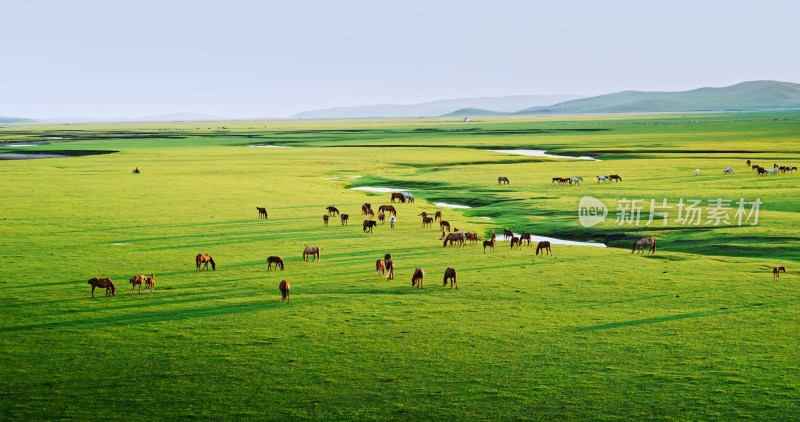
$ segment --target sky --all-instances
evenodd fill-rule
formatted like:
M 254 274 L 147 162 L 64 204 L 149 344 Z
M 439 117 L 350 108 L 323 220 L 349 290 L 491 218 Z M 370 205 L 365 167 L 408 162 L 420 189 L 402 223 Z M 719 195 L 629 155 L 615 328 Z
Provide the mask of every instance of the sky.
M 800 13 L 800 1 L 677 0 L 663 1 L 576 0 L 478 1 L 405 1 L 137 0 L 0 0 L 0 116 L 32 118 L 132 118 L 174 113 L 196 113 L 229 118 L 277 118 L 312 109 L 389 103 L 406 104 L 453 98 L 542 94 L 598 95 L 625 90 L 678 91 L 710 86 L 719 87 L 750 80 L 800 81 L 800 59 L 796 21 Z

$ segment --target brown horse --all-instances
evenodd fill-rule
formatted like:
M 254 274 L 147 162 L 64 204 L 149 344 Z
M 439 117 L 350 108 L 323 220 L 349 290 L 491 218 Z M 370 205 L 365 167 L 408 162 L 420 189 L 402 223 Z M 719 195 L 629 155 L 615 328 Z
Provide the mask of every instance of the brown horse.
M 495 232 L 492 228 L 491 233 L 491 238 L 492 240 L 496 240 L 496 236 L 497 237 Z
M 145 285 L 146 289 L 146 293 L 154 293 L 155 282 L 154 273 L 151 273 L 151 276 L 146 280 Z
M 271 269 L 271 265 L 274 263 L 276 266 L 276 271 L 280 266 L 280 270 L 283 271 L 284 269 L 284 262 L 282 258 L 278 256 L 271 256 L 267 258 L 268 267 L 268 271 L 272 270 Z
M 339 214 L 339 210 L 334 206 L 330 206 L 326 207 L 327 210 L 329 215 L 332 215 Z
M 323 222 L 325 227 L 328 227 L 329 220 L 329 216 L 330 215 L 327 214 L 323 215 Z
M 130 278 L 130 282 L 132 285 L 132 295 L 135 294 L 136 288 L 138 285 L 140 295 L 141 293 L 141 287 L 142 285 L 147 279 L 146 275 L 138 275 Z
M 303 261 L 307 261 L 308 256 L 311 256 L 311 260 L 313 263 L 315 256 L 318 263 L 320 259 L 320 248 L 319 248 L 315 246 L 306 246 L 303 253 Z
M 373 210 L 370 208 L 371 209 L 367 209 L 366 217 L 374 218 L 375 215 Z
M 376 276 L 382 276 L 385 274 L 386 268 L 385 260 L 383 259 L 377 259 L 376 262 Z
M 422 216 L 423 219 L 428 217 L 428 213 L 424 211 L 422 213 L 417 216 Z
M 498 184 L 504 184 L 502 183 L 509 184 L 509 181 L 507 177 L 498 177 Z
M 427 225 L 428 227 L 432 227 L 432 223 L 434 219 L 434 218 L 425 216 L 427 217 L 423 217 L 423 228 Z
M 457 233 L 451 233 L 444 237 L 443 247 L 446 247 L 448 240 L 450 243 L 451 248 L 454 242 L 458 242 L 460 247 L 465 247 L 464 242 L 465 244 L 466 237 L 464 232 L 459 232 Z
M 256 207 L 259 212 L 259 219 L 263 217 L 264 219 L 268 219 L 267 212 L 265 208 L 266 207 Z
M 609 175 L 608 177 L 613 183 L 613 181 L 617 181 L 621 182 L 622 180 L 622 178 L 618 175 Z
M 392 259 L 392 255 L 390 253 L 386 253 L 384 257 L 385 264 L 387 272 L 386 275 L 386 279 L 389 280 L 393 280 L 395 265 Z
M 444 286 L 447 286 L 448 280 L 449 278 L 451 286 L 450 284 L 451 289 L 455 286 L 456 290 L 458 288 L 457 285 L 457 273 L 455 269 L 454 268 L 450 268 L 448 267 L 445 272 L 444 274 L 443 283 Z
M 382 212 L 387 212 L 393 215 L 396 215 L 396 209 L 391 205 L 382 205 L 379 207 L 379 211 Z
M 517 249 L 520 249 L 522 243 L 519 237 L 513 236 L 512 235 L 511 242 L 511 248 L 513 251 L 515 244 L 517 245 Z
M 491 251 L 494 252 L 494 248 L 496 241 L 497 240 L 493 237 L 492 236 L 491 240 L 487 240 L 483 241 L 483 245 L 484 253 L 485 255 L 486 247 L 489 246 Z
M 642 253 L 646 253 L 645 250 L 649 249 L 649 253 L 655 253 L 656 249 L 656 243 L 655 239 L 648 237 L 644 237 L 637 240 L 633 246 L 632 253 L 637 250 Z
M 281 291 L 282 297 L 282 302 L 289 302 L 289 299 L 290 285 L 286 280 L 282 280 L 279 285 L 279 290 Z
M 347 214 L 340 214 L 341 224 L 344 225 L 348 225 L 349 217 L 349 215 Z
M 381 212 L 378 215 L 378 220 L 382 223 L 380 224 L 385 224 L 385 213 Z
M 112 295 L 115 296 L 116 294 L 116 290 L 114 285 L 112 281 L 108 278 L 93 278 L 88 280 L 88 284 L 92 285 L 92 297 L 94 297 L 94 291 L 96 287 L 106 288 L 106 296 Z
M 397 199 L 401 200 L 399 201 L 404 203 L 405 201 L 405 197 L 402 193 L 394 192 L 396 193 L 391 193 L 391 197 L 390 198 L 391 202 L 395 203 L 395 199 Z
M 774 267 L 773 273 L 774 277 L 774 281 L 780 281 L 780 273 L 782 270 L 785 274 L 786 272 L 786 271 L 785 267 L 781 266 L 779 267 Z
M 446 226 L 448 232 L 451 231 L 450 224 L 449 222 L 444 220 L 440 220 L 440 227 L 443 232 L 444 232 Z
M 751 165 L 751 161 L 749 158 L 746 162 L 746 164 L 749 168 Z
M 206 254 L 198 254 L 196 257 L 196 271 L 201 271 L 208 268 L 208 264 L 210 263 L 212 267 L 212 270 L 215 270 L 215 263 L 213 259 L 210 255 Z M 202 269 L 201 264 L 205 264 Z
M 362 206 L 362 215 L 367 215 L 368 210 L 371 210 L 371 204 L 369 203 L 364 203 Z
M 373 220 L 364 220 L 362 226 L 363 226 L 363 230 L 365 233 L 368 232 L 372 233 L 372 229 L 377 225 L 377 222 Z
M 417 288 L 423 288 L 424 271 L 420 268 L 416 268 L 413 274 L 412 279 L 412 286 L 417 286 Z
M 542 255 L 545 256 L 548 251 L 552 257 L 551 244 L 549 241 L 540 241 L 537 245 L 537 247 L 535 255 L 539 254 L 540 250 L 542 251 Z
M 434 217 L 435 221 L 438 221 L 443 219 L 442 212 L 440 211 L 436 211 Z
M 471 233 L 467 232 L 465 235 L 467 240 L 470 241 L 470 244 L 477 244 L 478 240 L 478 234 L 476 233 Z
M 511 239 L 514 235 L 512 231 L 506 228 L 504 228 L 503 231 L 504 241 L 507 241 Z
M 527 246 L 531 246 L 532 241 L 531 237 L 531 233 L 527 232 L 523 232 L 520 236 L 520 241 L 527 241 Z

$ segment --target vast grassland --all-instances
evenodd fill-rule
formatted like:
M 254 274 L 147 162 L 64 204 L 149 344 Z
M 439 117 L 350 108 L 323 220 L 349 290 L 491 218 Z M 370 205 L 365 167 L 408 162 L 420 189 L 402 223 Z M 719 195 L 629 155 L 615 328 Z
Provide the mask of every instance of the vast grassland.
M 71 157 L 0 162 L 0 420 L 63 419 L 153 420 L 158 419 L 530 420 L 573 419 L 596 420 L 793 420 L 800 411 L 800 338 L 798 173 L 763 178 L 746 168 L 744 160 L 800 166 L 800 113 L 765 114 L 746 114 L 531 118 L 459 122 L 435 120 L 249 122 L 87 125 L 10 125 L 0 128 L 0 141 L 61 140 L 32 147 L 0 147 L 0 152 L 26 150 L 65 154 Z M 487 237 L 493 229 L 609 244 L 609 248 L 553 245 L 554 257 L 534 257 L 533 248 L 514 250 L 499 241 L 495 253 L 483 253 L 482 247 L 442 248 L 438 229 L 421 228 L 419 212 L 440 209 L 454 226 Z M 761 201 L 758 224 L 678 224 L 674 208 L 665 227 L 659 218 L 646 227 L 650 198 L 676 205 L 681 198 L 714 199 Z M 380 225 L 370 235 L 361 231 L 360 204 L 386 205 L 389 195 L 348 189 L 360 186 L 400 187 L 414 193 L 416 204 L 399 204 L 396 228 Z M 584 195 L 601 199 L 610 209 L 605 223 L 587 229 L 578 223 L 578 202 Z M 647 200 L 638 224 L 614 224 L 617 202 L 623 198 Z M 544 149 L 553 154 L 594 156 L 602 161 L 528 157 L 483 149 Z M 117 297 L 90 297 L 89 278 L 108 276 L 117 284 Z M 156 294 L 131 296 L 129 277 L 156 273 Z M 391 251 L 397 266 L 395 281 L 374 276 L 374 261 Z M 656 255 L 631 255 L 632 242 L 645 234 L 659 239 Z M 335 217 L 323 228 L 322 215 L 330 204 L 351 215 L 350 225 L 343 227 Z M 216 271 L 195 272 L 194 255 L 209 252 L 217 263 Z M 459 290 L 442 287 L 442 274 L 449 265 L 459 270 Z M 322 247 L 321 262 L 302 262 L 304 244 Z M 410 279 L 415 266 L 426 270 L 425 289 L 411 288 Z M 292 284 L 291 303 L 281 303 L 277 284 L 284 278 Z M 554 186 L 551 177 L 583 176 L 580 186 Z M 283 256 L 287 270 L 267 272 L 266 257 Z M 591 178 L 599 174 L 620 174 L 623 183 L 599 184 Z M 773 282 L 771 268 L 788 267 L 780 282 Z M 435 207 L 434 202 L 468 205 L 470 210 Z M 258 220 L 257 205 L 267 207 L 269 220 Z M 288 148 L 254 148 L 251 144 L 292 146 Z M 508 176 L 511 185 L 497 185 L 497 176 Z M 722 175 L 727 165 L 737 174 Z

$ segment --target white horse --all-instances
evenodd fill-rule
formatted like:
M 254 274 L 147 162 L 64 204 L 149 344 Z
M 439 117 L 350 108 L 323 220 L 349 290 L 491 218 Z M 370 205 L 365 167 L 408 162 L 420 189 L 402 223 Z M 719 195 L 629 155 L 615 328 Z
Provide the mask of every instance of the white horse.
M 734 174 L 734 169 L 731 167 L 725 167 L 723 171 L 724 174 Z
M 698 176 L 700 171 L 701 170 L 697 169 L 695 171 L 696 176 Z
M 570 180 L 570 185 L 574 184 L 578 185 L 579 183 L 579 182 L 583 181 L 583 179 L 579 177 L 572 177 L 568 180 Z
M 601 181 L 606 182 L 610 179 L 606 176 L 605 176 L 600 175 L 596 176 L 599 184 L 600 182 Z
M 778 174 L 778 169 L 776 168 L 772 168 L 774 169 L 766 169 L 766 172 L 772 175 L 774 175 Z

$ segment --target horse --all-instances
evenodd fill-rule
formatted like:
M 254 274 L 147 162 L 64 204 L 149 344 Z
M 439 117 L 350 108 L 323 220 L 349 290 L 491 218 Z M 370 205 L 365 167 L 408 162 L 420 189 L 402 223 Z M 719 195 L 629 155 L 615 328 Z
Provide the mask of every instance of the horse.
M 204 267 L 207 270 L 209 262 L 211 265 L 213 270 L 215 270 L 215 263 L 213 259 L 210 255 L 206 254 L 198 254 L 196 257 L 196 265 L 197 271 L 202 271 Z M 201 268 L 201 264 L 205 264 L 203 268 Z
M 256 207 L 259 212 L 259 219 L 263 217 L 264 219 L 268 219 L 267 212 L 265 208 L 266 207 Z
M 425 216 L 427 217 L 423 217 L 423 228 L 427 225 L 428 227 L 432 227 L 432 223 L 434 219 L 434 218 Z
M 328 214 L 324 214 L 326 215 L 323 215 L 323 222 L 325 227 L 328 227 L 329 218 Z
M 725 167 L 723 170 L 723 174 L 735 174 L 734 171 L 735 170 L 731 167 Z
M 521 247 L 521 241 L 519 237 L 514 236 L 511 238 L 511 242 L 510 244 L 512 251 L 514 248 L 515 244 L 517 245 L 517 249 L 520 249 Z
M 379 211 L 382 212 L 387 212 L 393 215 L 396 215 L 396 209 L 391 205 L 382 205 L 379 207 Z
M 386 253 L 384 259 L 387 273 L 386 274 L 386 279 L 388 280 L 392 280 L 393 278 L 395 266 L 390 253 Z
M 94 291 L 96 287 L 106 288 L 106 296 L 112 295 L 115 296 L 116 294 L 116 290 L 114 285 L 112 281 L 108 278 L 93 278 L 88 280 L 88 284 L 92 285 L 92 296 L 94 299 Z
M 380 224 L 385 224 L 385 213 L 381 212 L 378 215 L 378 220 L 382 223 Z
M 451 233 L 442 238 L 444 239 L 443 243 L 443 247 L 446 247 L 448 240 L 450 243 L 451 248 L 454 242 L 459 242 L 459 247 L 463 247 L 466 239 L 465 232 L 458 232 L 456 233 Z
M 320 248 L 319 248 L 315 246 L 306 246 L 303 253 L 303 261 L 307 261 L 308 256 L 311 256 L 311 261 L 313 262 L 315 256 L 318 263 L 320 259 Z
M 622 178 L 618 175 L 610 175 L 608 176 L 611 181 L 617 181 L 621 182 L 622 180 Z
M 773 272 L 774 277 L 774 281 L 780 281 L 780 273 L 782 270 L 785 274 L 786 272 L 786 270 L 784 266 L 779 266 L 781 267 L 774 267 Z
M 451 230 L 449 221 L 441 220 L 440 223 L 440 227 L 444 233 L 444 228 L 447 227 L 448 232 Z
M 483 241 L 483 245 L 484 253 L 485 255 L 486 247 L 489 246 L 491 251 L 494 252 L 494 248 L 496 241 L 497 240 L 493 237 L 492 236 L 491 240 L 487 240 Z
M 373 210 L 370 208 L 371 209 L 367 209 L 366 216 L 374 218 L 375 215 Z
M 772 169 L 768 169 L 764 170 L 767 171 L 765 172 L 771 175 L 777 175 L 778 171 L 777 167 Z
M 422 216 L 423 219 L 427 217 L 428 217 L 428 213 L 424 211 L 420 214 L 418 214 L 418 216 Z
M 417 288 L 423 288 L 424 271 L 420 268 L 416 268 L 414 271 L 412 278 L 412 286 L 417 286 Z
M 751 165 L 751 161 L 749 158 L 746 162 L 746 164 L 749 168 Z
M 477 244 L 478 240 L 478 234 L 476 233 L 466 233 L 465 235 L 467 240 L 471 241 L 470 242 L 470 244 Z
M 436 221 L 441 220 L 443 219 L 442 212 L 440 211 L 436 211 L 435 214 L 434 218 Z
M 598 183 L 598 185 L 601 181 L 605 183 L 605 182 L 609 181 L 609 177 L 607 176 L 599 175 L 595 177 L 597 178 Z
M 548 251 L 552 257 L 551 244 L 549 241 L 541 241 L 539 242 L 538 242 L 536 251 L 535 255 L 539 254 L 540 250 L 542 251 L 542 255 L 545 256 Z
M 332 215 L 339 214 L 339 210 L 334 206 L 330 206 L 326 207 L 327 210 L 329 215 Z
M 766 176 L 768 172 L 767 170 L 762 167 L 759 166 L 756 170 L 757 170 L 757 174 L 760 176 Z
M 365 203 L 361 208 L 362 210 L 362 215 L 367 215 L 368 210 L 371 210 L 371 206 L 367 206 L 370 205 Z
M 145 285 L 146 289 L 146 293 L 154 293 L 155 282 L 154 273 L 151 273 L 151 276 L 146 280 Z
M 341 224 L 344 225 L 348 225 L 349 217 L 349 215 L 347 214 L 340 214 Z
M 445 272 L 444 275 L 443 282 L 443 286 L 447 286 L 448 280 L 449 278 L 451 285 L 451 289 L 455 286 L 456 290 L 458 288 L 457 285 L 457 273 L 455 269 L 453 268 L 448 267 Z
M 650 253 L 655 253 L 656 249 L 656 243 L 655 239 L 648 237 L 644 237 L 637 240 L 633 246 L 632 253 L 637 250 L 642 253 L 647 253 L 645 252 L 648 248 Z
M 138 275 L 130 278 L 130 282 L 132 285 L 132 295 L 135 294 L 136 289 L 137 285 L 139 288 L 139 292 L 141 295 L 141 287 L 142 285 L 147 279 L 146 275 Z
M 527 232 L 523 232 L 520 236 L 520 242 L 525 241 L 527 241 L 527 246 L 530 246 L 532 242 L 532 240 L 531 233 Z
M 574 185 L 579 185 L 580 182 L 584 180 L 580 177 L 570 177 L 569 180 L 570 185 L 576 184 Z
M 376 262 L 376 276 L 381 276 L 385 274 L 386 269 L 385 260 L 383 259 L 377 259 Z
M 491 233 L 491 238 L 492 240 L 496 240 L 496 234 L 492 228 Z
M 372 228 L 377 225 L 377 222 L 373 220 L 364 220 L 363 223 L 363 230 L 365 233 L 369 231 L 371 234 L 372 232 Z
M 282 280 L 279 285 L 279 290 L 281 291 L 282 297 L 282 302 L 289 302 L 290 285 L 286 280 Z
M 790 173 L 794 171 L 798 171 L 798 168 L 795 166 L 787 166 L 787 168 Z
M 751 167 L 752 170 L 757 170 L 760 166 L 756 164 L 753 164 Z
M 503 235 L 505 239 L 504 239 L 505 241 L 509 240 L 514 236 L 512 231 L 506 228 L 504 228 L 503 231 Z
M 391 193 L 391 195 L 390 199 L 393 204 L 395 201 L 395 199 L 399 199 L 401 202 L 405 202 L 405 198 L 402 193 L 394 192 L 395 193 Z
M 406 193 L 401 193 L 407 202 L 411 203 L 415 203 L 415 199 L 412 194 Z
M 498 177 L 498 184 L 503 184 L 504 181 L 506 185 L 510 183 L 508 178 L 506 177 Z
M 276 266 L 276 271 L 280 266 L 280 270 L 283 271 L 284 269 L 284 262 L 282 258 L 278 256 L 271 256 L 267 258 L 268 267 L 268 271 L 272 270 L 271 269 L 271 265 L 274 263 Z

